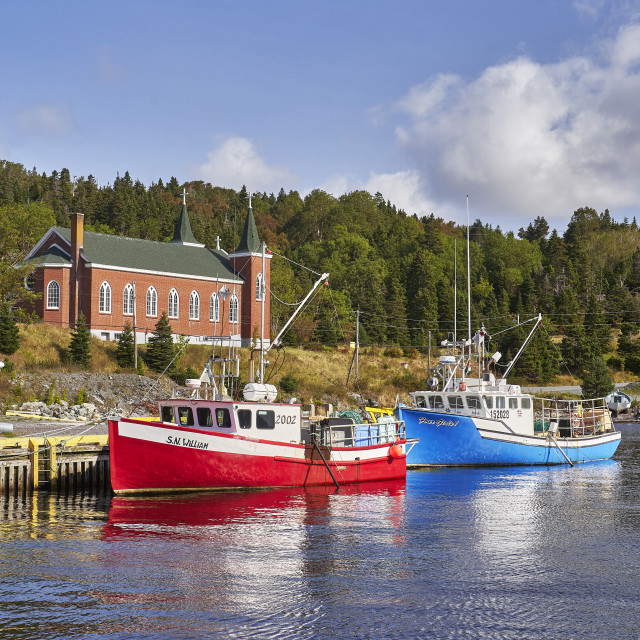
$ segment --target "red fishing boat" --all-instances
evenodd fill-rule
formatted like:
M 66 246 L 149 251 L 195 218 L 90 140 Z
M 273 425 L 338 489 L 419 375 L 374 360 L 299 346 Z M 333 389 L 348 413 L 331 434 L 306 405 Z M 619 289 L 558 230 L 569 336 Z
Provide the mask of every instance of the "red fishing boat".
M 116 493 L 200 490 L 209 489 L 310 486 L 396 479 L 406 477 L 406 442 L 403 423 L 394 420 L 357 424 L 352 418 L 328 418 L 314 422 L 304 415 L 300 404 L 276 403 L 277 388 L 264 382 L 264 355 L 275 345 L 300 309 L 301 305 L 267 350 L 261 350 L 257 381 L 245 385 L 243 400 L 234 400 L 229 392 L 239 372 L 238 359 L 229 346 L 225 353 L 214 353 L 201 378 L 191 381 L 187 392 L 159 402 L 160 421 L 123 418 L 109 421 L 109 439 L 111 486 Z M 326 280 L 329 274 L 323 274 L 314 287 Z M 221 374 L 213 374 L 215 365 L 220 365 Z

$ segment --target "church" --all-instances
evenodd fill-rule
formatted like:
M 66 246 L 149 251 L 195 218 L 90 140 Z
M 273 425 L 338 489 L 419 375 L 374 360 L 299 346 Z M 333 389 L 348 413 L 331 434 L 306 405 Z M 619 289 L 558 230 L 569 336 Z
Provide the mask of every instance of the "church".
M 240 244 L 231 254 L 218 247 L 210 249 L 197 241 L 192 232 L 186 204 L 186 192 L 183 192 L 183 204 L 174 236 L 168 243 L 84 231 L 84 214 L 73 214 L 70 228 L 51 227 L 24 259 L 36 267 L 25 285 L 41 295 L 35 305 L 35 313 L 47 323 L 73 327 L 80 313 L 84 314 L 91 334 L 105 340 L 117 340 L 127 322 L 135 330 L 137 342 L 144 345 L 155 330 L 155 326 L 162 312 L 166 312 L 174 335 L 184 335 L 192 343 L 211 344 L 218 343 L 248 346 L 262 334 L 268 343 L 270 322 L 270 257 L 259 239 L 250 201 Z

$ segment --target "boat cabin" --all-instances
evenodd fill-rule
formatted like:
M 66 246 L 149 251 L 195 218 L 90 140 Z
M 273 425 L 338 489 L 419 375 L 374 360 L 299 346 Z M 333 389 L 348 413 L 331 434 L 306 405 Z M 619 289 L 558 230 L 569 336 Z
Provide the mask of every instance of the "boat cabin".
M 301 442 L 301 409 L 299 405 L 267 403 L 248 403 L 180 398 L 161 401 L 160 406 L 160 418 L 163 423 L 221 433 L 235 434 L 261 439 L 274 439 L 287 442 Z
M 470 391 L 445 392 L 417 391 L 409 394 L 415 408 L 442 413 L 494 420 L 507 421 L 512 429 L 518 433 L 533 435 L 533 411 L 532 400 L 530 396 L 521 394 L 514 384 L 504 392 L 489 392 L 477 393 Z

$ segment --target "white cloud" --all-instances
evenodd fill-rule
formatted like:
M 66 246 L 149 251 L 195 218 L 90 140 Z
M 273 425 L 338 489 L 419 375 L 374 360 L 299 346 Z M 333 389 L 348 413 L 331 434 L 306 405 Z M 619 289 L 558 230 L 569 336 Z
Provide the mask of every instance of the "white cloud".
M 434 211 L 434 203 L 426 198 L 422 190 L 419 172 L 414 170 L 407 170 L 394 173 L 379 174 L 371 173 L 368 180 L 364 181 L 353 176 L 334 176 L 322 185 L 321 189 L 338 197 L 343 194 L 358 190 L 365 190 L 372 194 L 381 193 L 384 198 L 410 215 L 414 213 L 421 215 L 429 214 Z
M 604 6 L 604 0 L 574 0 L 573 5 L 574 9 L 581 15 L 594 20 L 598 19 L 601 11 Z
M 29 135 L 52 136 L 57 136 L 66 134 L 72 131 L 75 127 L 74 119 L 70 107 L 65 104 L 40 103 L 32 106 L 21 112 L 17 117 L 18 125 L 22 132 Z
M 640 205 L 640 115 L 640 25 L 634 24 L 621 29 L 615 39 L 608 43 L 601 58 L 574 57 L 555 64 L 543 65 L 524 57 L 486 69 L 480 76 L 470 81 L 451 75 L 441 75 L 413 87 L 395 105 L 402 117 L 395 125 L 397 140 L 411 155 L 420 179 L 413 196 L 414 200 L 438 203 L 434 212 L 441 216 L 444 210 L 460 209 L 466 194 L 471 194 L 472 202 L 493 218 L 513 219 L 513 215 L 559 217 L 567 218 L 577 207 L 588 205 L 600 210 L 609 207 L 613 212 Z M 527 220 L 515 220 L 514 229 Z
M 287 168 L 268 165 L 258 153 L 250 140 L 240 137 L 231 137 L 207 155 L 207 162 L 199 167 L 198 172 L 201 178 L 214 184 L 238 189 L 245 185 L 249 190 L 278 192 L 281 187 L 297 183 L 297 177 Z

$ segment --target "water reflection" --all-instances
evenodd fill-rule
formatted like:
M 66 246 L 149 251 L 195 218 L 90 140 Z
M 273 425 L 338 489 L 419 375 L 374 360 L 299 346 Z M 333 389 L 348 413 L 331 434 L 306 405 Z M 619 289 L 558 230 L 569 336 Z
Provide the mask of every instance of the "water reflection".
M 621 427 L 623 438 L 614 461 L 569 467 L 411 470 L 406 481 L 346 487 L 337 492 L 330 487 L 143 497 L 53 496 L 0 501 L 0 533 L 3 543 L 0 559 L 0 638 L 182 639 L 219 638 L 454 638 L 619 639 L 640 637 L 637 539 L 640 531 L 640 426 Z

